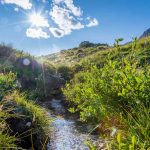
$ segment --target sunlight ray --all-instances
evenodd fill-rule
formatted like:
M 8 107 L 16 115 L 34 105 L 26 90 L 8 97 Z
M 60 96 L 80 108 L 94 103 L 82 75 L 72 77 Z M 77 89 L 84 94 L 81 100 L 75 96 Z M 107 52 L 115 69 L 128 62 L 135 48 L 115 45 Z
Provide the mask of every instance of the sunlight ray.
M 46 86 L 45 73 L 44 63 L 42 61 L 42 75 L 44 87 L 44 91 L 45 97 L 47 95 L 46 92 Z

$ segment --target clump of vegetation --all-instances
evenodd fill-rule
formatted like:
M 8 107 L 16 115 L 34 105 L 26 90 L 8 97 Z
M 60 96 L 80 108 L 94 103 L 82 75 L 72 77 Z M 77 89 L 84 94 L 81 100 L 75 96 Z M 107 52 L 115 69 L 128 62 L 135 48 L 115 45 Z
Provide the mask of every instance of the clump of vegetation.
M 106 44 L 102 44 L 98 43 L 99 44 L 92 43 L 88 41 L 84 41 L 80 43 L 79 46 L 81 48 L 94 47 L 100 46 L 104 46 L 108 47 L 110 45 Z
M 7 110 L 2 110 L 2 108 L 4 104 L 4 102 L 2 101 L 0 101 L 0 148 L 4 149 L 11 148 L 15 148 L 13 149 L 17 148 L 17 147 L 16 143 L 18 139 L 16 137 L 9 134 L 10 131 L 6 122 L 6 119 L 13 117 L 14 117 L 16 116 L 9 113 L 12 108 L 7 108 Z
M 11 74 L 3 75 L 5 74 L 0 74 L 0 148 L 13 148 L 17 147 L 15 143 L 17 140 L 18 139 L 14 136 L 11 136 L 9 133 L 9 129 L 7 125 L 6 120 L 7 119 L 13 116 L 12 114 L 9 114 L 10 110 L 12 110 L 12 108 L 8 108 L 5 110 L 2 109 L 3 106 L 5 102 L 3 101 L 2 100 L 6 93 L 7 95 L 9 91 L 12 90 L 14 84 L 15 76 L 14 74 L 10 73 Z
M 67 66 L 63 65 L 61 65 L 57 67 L 57 72 L 61 78 L 62 78 L 66 81 L 68 81 L 72 78 L 73 74 L 73 72 L 71 68 Z
M 83 41 L 85 42 L 81 42 L 78 47 L 73 48 L 68 50 L 63 50 L 57 53 L 52 54 L 45 56 L 41 56 L 40 58 L 48 61 L 55 64 L 57 66 L 61 65 L 65 65 L 70 67 L 74 66 L 75 63 L 78 63 L 88 56 L 94 55 L 95 54 L 101 51 L 107 50 L 109 47 L 109 45 L 107 44 L 103 44 L 99 43 L 97 44 L 91 43 L 88 41 Z
M 80 112 L 80 119 L 83 121 L 89 121 L 95 123 L 100 123 L 99 128 L 100 132 L 109 137 L 112 142 L 108 144 L 108 149 L 146 149 L 150 148 L 150 123 L 149 125 L 150 119 L 150 66 L 149 64 L 150 60 L 149 56 L 150 50 L 150 38 L 143 39 L 139 41 L 135 38 L 132 44 L 121 46 L 118 43 L 124 39 L 120 39 L 116 40 L 115 47 L 105 53 L 101 52 L 101 53 L 105 54 L 105 60 L 100 62 L 93 62 L 89 61 L 84 67 L 88 66 L 84 72 L 84 70 L 76 74 L 72 80 L 66 86 L 63 90 L 65 94 L 68 101 L 72 107 L 70 109 L 71 112 Z M 91 60 L 95 59 L 94 55 Z M 101 58 L 103 57 L 101 54 Z
M 13 129 L 12 127 L 10 131 L 11 124 L 9 124 L 9 120 L 14 120 L 18 118 L 24 120 L 28 117 L 31 122 L 30 124 L 32 132 L 32 133 L 29 134 L 28 131 L 23 131 L 26 133 L 26 137 L 31 135 L 30 134 L 36 135 L 35 134 L 39 136 L 39 139 L 44 143 L 47 138 L 49 133 L 50 133 L 50 128 L 49 128 L 51 121 L 48 116 L 47 111 L 43 109 L 39 106 L 33 102 L 26 99 L 26 96 L 18 91 L 16 91 L 17 88 L 16 75 L 12 73 L 4 74 L 1 73 L 0 76 L 0 148 L 9 149 L 7 148 L 12 148 L 16 149 L 20 147 L 17 143 L 21 143 L 22 137 L 16 133 L 12 134 Z M 35 144 L 33 141 L 33 145 Z
M 37 100 L 37 98 L 46 96 L 57 95 L 58 90 L 62 82 L 62 78 L 68 82 L 63 90 L 67 100 L 71 108 L 69 109 L 71 112 L 80 114 L 80 119 L 85 122 L 90 122 L 94 124 L 98 124 L 98 131 L 107 139 L 106 145 L 107 149 L 128 149 L 132 150 L 137 149 L 146 149 L 150 148 L 150 98 L 150 38 L 148 37 L 143 39 L 137 40 L 137 38 L 133 38 L 133 42 L 126 45 L 120 46 L 120 42 L 123 40 L 122 38 L 115 40 L 114 47 L 108 47 L 108 45 L 88 45 L 89 43 L 83 43 L 80 47 L 48 56 L 47 61 L 43 56 L 44 61 L 40 63 L 33 57 L 28 54 L 24 54 L 23 51 L 20 52 L 8 46 L 0 45 L 0 56 L 2 56 L 0 60 L 0 142 L 0 147 L 11 148 L 19 148 L 24 136 L 31 137 L 29 142 L 33 148 L 36 145 L 34 137 L 41 134 L 40 141 L 43 148 L 46 142 L 47 136 L 50 132 L 49 127 L 51 121 L 47 115 L 47 111 L 39 106 L 33 101 L 27 100 L 33 97 Z M 18 132 L 22 134 L 20 135 L 12 132 L 10 120 L 24 120 L 29 128 L 23 132 Z M 89 142 L 88 146 L 92 149 L 96 149 L 96 145 L 92 146 Z M 23 63 L 26 59 L 29 64 Z M 24 94 L 27 89 L 28 91 Z
M 10 99 L 19 105 L 21 108 L 23 115 L 28 116 L 31 118 L 32 118 L 32 122 L 35 126 L 34 127 L 36 131 L 34 132 L 39 133 L 39 135 L 49 136 L 48 135 L 50 131 L 50 128 L 49 128 L 51 120 L 50 119 L 48 116 L 48 115 L 47 111 L 42 108 L 36 104 L 35 103 L 35 102 L 27 100 L 25 95 L 24 94 L 20 94 L 18 91 L 14 91 L 13 93 L 9 95 Z

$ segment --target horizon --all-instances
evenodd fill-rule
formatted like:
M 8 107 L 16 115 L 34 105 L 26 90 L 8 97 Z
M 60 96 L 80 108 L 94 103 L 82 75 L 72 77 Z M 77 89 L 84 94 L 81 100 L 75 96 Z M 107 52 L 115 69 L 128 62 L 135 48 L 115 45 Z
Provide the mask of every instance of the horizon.
M 115 39 L 120 38 L 124 39 L 123 44 L 131 41 L 133 37 L 140 37 L 146 29 L 147 30 L 150 26 L 149 14 L 150 12 L 149 8 L 150 4 L 149 0 L 144 0 L 145 3 L 134 0 L 130 1 L 128 0 L 124 0 L 121 2 L 118 0 L 113 1 L 109 0 L 101 0 L 103 1 L 93 0 L 92 4 L 89 0 L 86 3 L 82 1 L 76 0 L 31 0 L 25 0 L 21 2 L 17 0 L 0 0 L 0 11 L 3 13 L 0 13 L 0 42 L 3 43 L 9 44 L 13 47 L 19 50 L 22 50 L 33 55 L 38 56 L 52 54 L 64 50 L 70 49 L 76 47 L 83 41 L 89 41 L 93 43 L 106 43 L 112 45 Z

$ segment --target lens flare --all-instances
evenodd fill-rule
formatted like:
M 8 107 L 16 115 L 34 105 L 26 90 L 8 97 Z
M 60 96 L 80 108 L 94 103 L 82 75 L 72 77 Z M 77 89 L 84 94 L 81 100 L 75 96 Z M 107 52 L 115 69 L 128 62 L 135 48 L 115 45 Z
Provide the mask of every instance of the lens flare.
M 29 17 L 29 19 L 33 26 L 42 27 L 49 27 L 48 20 L 43 17 L 40 13 L 34 13 L 36 12 L 32 13 Z
M 31 62 L 30 61 L 28 58 L 26 58 L 23 60 L 23 64 L 26 66 L 30 65 Z

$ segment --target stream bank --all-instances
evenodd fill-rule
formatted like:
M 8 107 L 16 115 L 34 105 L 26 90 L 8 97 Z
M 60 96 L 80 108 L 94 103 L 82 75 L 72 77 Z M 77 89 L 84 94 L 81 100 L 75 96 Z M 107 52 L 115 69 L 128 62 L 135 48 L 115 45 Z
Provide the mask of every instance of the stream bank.
M 42 104 L 43 107 L 50 110 L 49 112 L 49 116 L 54 119 L 53 120 L 52 127 L 52 131 L 50 137 L 50 141 L 48 142 L 47 149 L 50 150 L 89 150 L 88 146 L 86 144 L 87 139 L 89 141 L 90 139 L 93 143 L 97 143 L 98 141 L 98 136 L 96 135 L 89 134 L 89 131 L 88 131 L 86 126 L 80 123 L 71 116 L 67 111 L 63 104 L 61 99 L 52 99 L 51 101 L 47 101 Z

